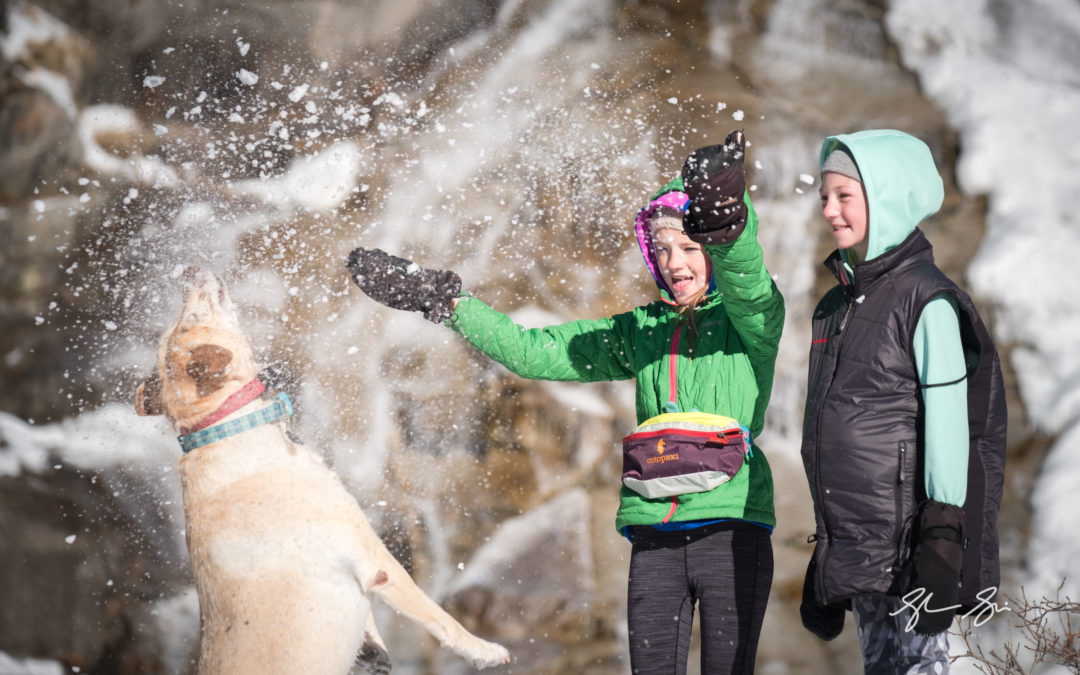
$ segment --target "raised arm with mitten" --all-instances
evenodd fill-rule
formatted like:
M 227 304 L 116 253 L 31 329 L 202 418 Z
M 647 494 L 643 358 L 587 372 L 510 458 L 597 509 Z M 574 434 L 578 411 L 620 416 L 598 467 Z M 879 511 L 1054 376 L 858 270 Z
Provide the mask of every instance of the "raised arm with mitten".
M 729 133 L 723 144 L 703 147 L 693 152 L 686 160 L 682 169 L 684 190 L 690 199 L 690 204 L 684 218 L 686 233 L 694 242 L 713 245 L 730 243 L 740 236 L 747 222 L 747 207 L 744 201 L 745 179 L 743 162 L 745 155 L 745 138 L 741 129 Z

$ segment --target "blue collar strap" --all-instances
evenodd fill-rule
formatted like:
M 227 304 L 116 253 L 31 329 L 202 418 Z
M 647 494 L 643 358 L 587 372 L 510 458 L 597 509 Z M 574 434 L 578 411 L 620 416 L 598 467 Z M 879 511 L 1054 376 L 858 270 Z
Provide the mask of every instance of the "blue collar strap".
M 290 400 L 285 392 L 280 392 L 275 402 L 271 405 L 239 418 L 221 423 L 186 435 L 179 435 L 178 439 L 184 454 L 200 447 L 258 427 L 292 415 L 294 411 Z

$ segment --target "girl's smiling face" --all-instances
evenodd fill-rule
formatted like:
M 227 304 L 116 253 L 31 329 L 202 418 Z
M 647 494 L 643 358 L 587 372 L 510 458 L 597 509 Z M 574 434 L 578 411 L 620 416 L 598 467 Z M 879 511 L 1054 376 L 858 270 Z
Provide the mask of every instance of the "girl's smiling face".
M 670 228 L 661 228 L 653 231 L 653 240 L 658 264 L 665 283 L 672 292 L 675 302 L 681 305 L 691 304 L 697 301 L 708 285 L 711 277 L 711 265 L 702 245 L 693 241 L 683 232 Z
M 868 245 L 868 210 L 865 193 L 861 182 L 839 173 L 828 171 L 824 173 L 820 193 L 823 215 L 840 249 L 853 249 L 858 261 L 864 261 Z

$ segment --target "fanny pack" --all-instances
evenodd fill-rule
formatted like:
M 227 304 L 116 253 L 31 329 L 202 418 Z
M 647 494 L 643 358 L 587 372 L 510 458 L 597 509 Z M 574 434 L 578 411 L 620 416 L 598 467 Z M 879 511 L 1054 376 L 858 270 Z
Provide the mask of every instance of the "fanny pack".
M 741 468 L 750 452 L 749 431 L 732 418 L 702 412 L 668 412 L 645 421 L 623 439 L 623 485 L 646 498 L 673 497 L 690 493 L 709 491 L 731 480 Z
M 670 395 L 664 412 L 639 424 L 635 431 L 623 439 L 623 485 L 646 498 L 677 497 L 684 494 L 709 491 L 731 480 L 744 464 L 751 451 L 749 430 L 733 418 L 703 412 L 679 412 L 677 404 L 677 360 L 681 325 L 674 330 L 669 358 L 668 386 Z M 673 498 L 672 510 L 664 522 L 672 517 L 678 500 Z

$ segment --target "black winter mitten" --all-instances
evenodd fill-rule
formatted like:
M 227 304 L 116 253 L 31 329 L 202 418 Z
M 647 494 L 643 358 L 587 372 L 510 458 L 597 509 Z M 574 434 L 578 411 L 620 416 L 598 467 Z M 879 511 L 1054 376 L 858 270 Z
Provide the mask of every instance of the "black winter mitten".
M 959 604 L 959 588 L 963 557 L 963 533 L 964 513 L 960 507 L 931 500 L 927 500 L 919 506 L 918 525 L 911 563 L 911 578 L 907 593 L 922 589 L 922 593 L 914 604 L 918 607 L 918 617 L 914 628 L 917 633 L 925 635 L 941 633 L 950 627 Z
M 812 633 L 823 640 L 828 641 L 832 640 L 841 634 L 844 624 L 846 611 L 842 605 L 826 605 L 817 600 L 814 590 L 814 577 L 816 570 L 816 557 L 812 556 L 808 565 L 803 587 L 800 613 L 803 625 Z
M 691 200 L 684 221 L 687 234 L 693 241 L 702 244 L 727 244 L 737 239 L 745 227 L 747 219 L 747 208 L 743 198 L 745 191 L 745 178 L 743 164 L 745 153 L 745 138 L 741 130 L 735 130 L 728 135 L 724 144 L 699 148 L 687 158 L 682 169 L 684 190 Z
M 389 307 L 402 310 L 422 312 L 425 318 L 435 323 L 441 323 L 453 314 L 452 300 L 460 295 L 461 279 L 454 271 L 425 269 L 408 260 L 388 254 L 380 249 L 357 248 L 350 253 L 346 264 L 355 283 L 374 300 Z

